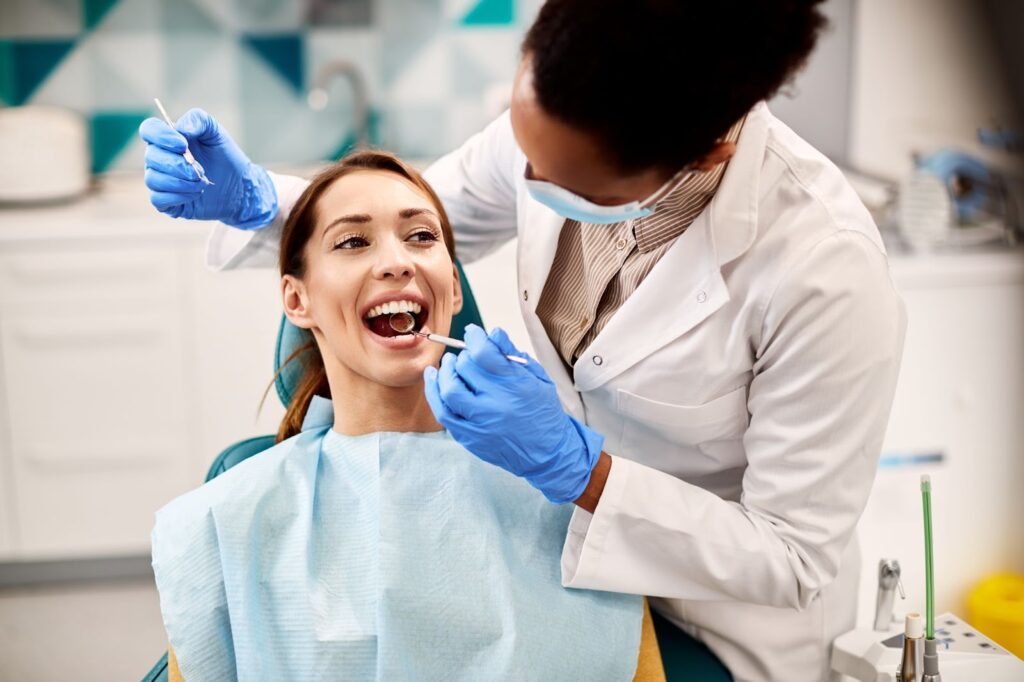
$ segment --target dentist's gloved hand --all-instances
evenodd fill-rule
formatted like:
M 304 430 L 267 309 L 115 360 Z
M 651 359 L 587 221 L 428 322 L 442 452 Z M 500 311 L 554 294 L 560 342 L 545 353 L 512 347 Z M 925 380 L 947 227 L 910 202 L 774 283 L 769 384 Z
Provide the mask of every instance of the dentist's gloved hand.
M 576 500 L 584 491 L 600 455 L 604 438 L 564 412 L 554 385 L 537 362 L 515 348 L 504 331 L 497 327 L 488 335 L 477 325 L 468 325 L 465 334 L 466 348 L 457 356 L 446 352 L 439 370 L 428 366 L 424 371 L 426 397 L 436 418 L 461 445 L 480 458 L 525 479 L 553 502 L 559 504 Z M 530 360 L 526 367 L 507 360 L 506 353 Z
M 151 202 L 156 209 L 174 218 L 217 220 L 241 229 L 257 229 L 270 223 L 278 212 L 277 194 L 266 170 L 252 162 L 210 114 L 200 109 L 191 109 L 177 121 L 174 130 L 159 118 L 148 118 L 140 125 L 139 135 L 146 142 L 144 182 L 151 192 Z M 184 158 L 186 139 L 190 150 L 213 185 L 203 183 L 194 169 Z

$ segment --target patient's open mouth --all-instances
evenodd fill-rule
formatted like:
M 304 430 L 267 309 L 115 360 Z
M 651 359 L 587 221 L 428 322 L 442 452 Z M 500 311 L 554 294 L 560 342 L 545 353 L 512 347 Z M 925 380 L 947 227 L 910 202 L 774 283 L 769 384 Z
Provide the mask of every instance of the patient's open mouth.
M 399 300 L 386 303 L 370 308 L 363 321 L 371 331 L 379 336 L 388 337 L 400 336 L 402 332 L 396 331 L 391 324 L 391 316 L 398 316 L 403 319 L 410 315 L 414 321 L 412 331 L 419 331 L 424 325 L 428 315 L 428 310 L 419 303 L 407 300 Z M 405 326 L 402 319 L 396 319 L 394 327 L 401 329 Z

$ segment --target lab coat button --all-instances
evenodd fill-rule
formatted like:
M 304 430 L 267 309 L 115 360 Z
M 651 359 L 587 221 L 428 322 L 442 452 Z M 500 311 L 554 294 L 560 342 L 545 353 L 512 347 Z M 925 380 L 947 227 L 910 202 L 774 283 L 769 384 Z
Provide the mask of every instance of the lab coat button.
M 596 356 L 593 356 L 592 360 L 595 365 L 599 366 L 603 364 L 603 360 L 602 356 L 598 355 L 594 355 Z
M 524 290 L 523 293 L 523 299 L 524 301 L 528 301 L 528 290 Z
M 705 291 L 700 291 L 697 295 L 697 301 L 700 303 L 704 303 L 707 299 L 707 295 Z

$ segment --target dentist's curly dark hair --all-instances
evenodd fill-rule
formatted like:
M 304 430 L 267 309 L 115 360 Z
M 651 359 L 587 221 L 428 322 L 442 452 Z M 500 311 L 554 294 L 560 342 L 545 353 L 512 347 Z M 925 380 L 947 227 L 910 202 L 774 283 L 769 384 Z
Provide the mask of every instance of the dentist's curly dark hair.
M 531 60 L 534 87 L 540 104 L 551 116 L 594 135 L 624 173 L 657 168 L 673 172 L 707 154 L 721 135 L 758 101 L 770 98 L 799 70 L 811 52 L 826 21 L 818 6 L 823 0 L 547 0 L 521 44 L 523 55 Z

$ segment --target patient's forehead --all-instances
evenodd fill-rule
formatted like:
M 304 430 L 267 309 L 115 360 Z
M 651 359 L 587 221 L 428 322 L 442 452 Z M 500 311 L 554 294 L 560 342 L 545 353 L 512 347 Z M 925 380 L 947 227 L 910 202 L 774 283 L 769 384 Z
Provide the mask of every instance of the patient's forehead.
M 436 215 L 437 211 L 430 199 L 412 182 L 392 172 L 373 170 L 360 170 L 346 175 L 336 180 L 324 191 L 318 202 L 318 228 L 322 230 L 333 220 L 343 215 L 364 214 L 371 216 L 375 222 L 385 220 L 389 224 L 397 219 L 400 211 L 411 208 L 426 208 Z

